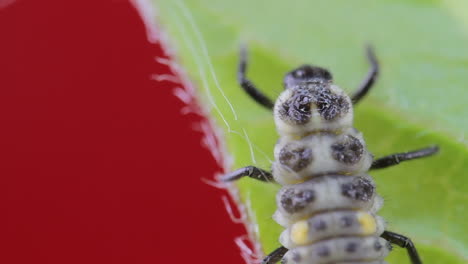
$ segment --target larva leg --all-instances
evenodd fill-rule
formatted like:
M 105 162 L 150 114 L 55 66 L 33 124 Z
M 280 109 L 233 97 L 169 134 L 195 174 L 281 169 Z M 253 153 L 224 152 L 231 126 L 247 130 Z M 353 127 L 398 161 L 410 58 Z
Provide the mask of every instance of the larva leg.
M 409 152 L 393 154 L 374 160 L 370 169 L 379 169 L 388 167 L 399 164 L 400 162 L 405 161 L 421 158 L 430 156 L 438 152 L 439 149 L 438 146 L 433 146 L 413 151 Z
M 271 173 L 262 169 L 252 166 L 246 166 L 248 167 L 241 168 L 235 171 L 229 173 L 221 177 L 221 181 L 225 181 L 225 182 L 238 180 L 239 179 L 245 176 L 247 176 L 251 178 L 265 182 L 275 182 Z
M 409 238 L 399 234 L 388 231 L 386 231 L 380 236 L 390 242 L 399 246 L 407 249 L 407 252 L 412 264 L 422 264 L 422 262 L 419 256 L 415 246 Z
M 371 88 L 377 78 L 379 71 L 379 65 L 377 59 L 373 50 L 371 46 L 366 47 L 367 58 L 371 65 L 371 67 L 367 75 L 356 92 L 351 97 L 353 104 L 357 104 L 368 92 Z
M 256 88 L 256 86 L 246 77 L 247 61 L 247 51 L 245 46 L 241 46 L 240 53 L 240 60 L 238 66 L 237 78 L 239 83 L 246 93 L 254 100 L 261 105 L 269 109 L 273 109 L 274 105 L 273 101 Z
M 263 260 L 261 264 L 274 264 L 280 261 L 288 250 L 288 249 L 282 246 L 278 248 L 277 248 L 266 257 Z

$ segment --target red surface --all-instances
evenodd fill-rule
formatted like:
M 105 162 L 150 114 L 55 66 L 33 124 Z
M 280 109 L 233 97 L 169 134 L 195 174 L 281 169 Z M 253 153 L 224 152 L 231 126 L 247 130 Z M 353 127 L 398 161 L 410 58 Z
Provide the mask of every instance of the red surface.
M 207 150 L 200 146 L 201 134 L 192 129 L 196 116 L 180 115 L 181 102 L 172 95 L 173 83 L 152 81 L 149 75 L 169 70 L 153 61 L 155 56 L 162 56 L 160 47 L 147 42 L 144 26 L 135 9 L 126 1 L 61 1 L 18 0 L 0 11 L 0 243 L 0 263 L 133 263 L 211 263 L 236 264 L 243 263 L 232 238 L 242 233 L 241 226 L 231 224 L 220 198 L 221 192 L 203 183 L 201 177 L 207 178 L 219 169 Z

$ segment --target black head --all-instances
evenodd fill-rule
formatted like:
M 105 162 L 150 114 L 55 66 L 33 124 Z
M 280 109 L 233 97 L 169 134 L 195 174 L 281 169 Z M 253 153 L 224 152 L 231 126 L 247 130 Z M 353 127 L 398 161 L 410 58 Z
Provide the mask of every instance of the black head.
M 302 83 L 328 83 L 332 81 L 332 77 L 331 73 L 327 70 L 323 68 L 318 67 L 309 65 L 303 65 L 286 74 L 284 78 L 284 85 L 285 89 L 295 86 Z

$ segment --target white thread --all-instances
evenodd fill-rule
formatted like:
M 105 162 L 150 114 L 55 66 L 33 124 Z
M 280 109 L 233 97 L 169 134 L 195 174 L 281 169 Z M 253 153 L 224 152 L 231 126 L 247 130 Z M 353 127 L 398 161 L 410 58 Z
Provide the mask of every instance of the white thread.
M 199 73 L 201 79 L 210 104 L 214 107 L 216 111 L 220 116 L 223 121 L 229 130 L 231 130 L 229 124 L 223 115 L 221 111 L 215 102 L 210 90 L 207 79 L 206 80 L 206 75 L 202 65 L 200 63 L 199 57 L 197 51 L 190 41 L 186 38 L 187 33 L 184 28 L 179 22 L 179 20 L 174 20 L 176 25 L 176 26 L 181 34 L 184 42 L 190 50 L 190 51 L 194 56 L 195 60 Z
M 218 129 L 212 124 L 210 118 L 206 118 L 199 121 L 200 130 L 203 135 L 201 145 L 209 150 L 211 154 L 216 161 L 225 171 L 228 166 L 228 161 L 224 159 L 221 153 L 224 149 L 223 141 L 217 141 L 216 138 L 220 138 Z M 184 70 L 180 65 L 178 65 L 175 59 L 168 59 L 159 57 L 155 57 L 155 61 L 169 67 L 172 72 L 179 77 L 190 99 L 186 98 L 183 99 L 191 101 L 182 109 L 182 113 L 195 113 L 201 116 L 208 117 L 207 113 L 201 108 L 199 106 L 195 97 L 195 91 Z M 173 49 L 174 45 L 170 45 L 167 36 L 164 31 L 161 30 L 159 40 L 163 48 L 163 52 L 170 58 L 174 58 L 175 50 Z
M 189 48 L 191 53 L 194 54 L 194 58 L 202 80 L 203 85 L 207 94 L 209 101 L 213 106 L 218 113 L 228 129 L 228 133 L 233 133 L 239 135 L 241 134 L 230 127 L 229 123 L 220 110 L 218 106 L 215 102 L 207 81 L 205 72 L 202 66 L 201 59 L 198 54 L 195 47 L 192 44 L 186 37 L 187 33 L 184 27 L 177 20 L 177 26 L 181 34 L 184 41 Z M 245 140 L 249 146 L 253 160 L 255 165 L 257 164 L 253 153 L 253 149 L 260 149 L 253 144 L 248 138 L 249 138 L 246 132 L 244 131 L 245 136 L 240 136 Z M 186 14 L 185 18 L 189 20 L 191 26 L 196 28 L 196 24 L 193 22 L 193 18 L 190 14 Z M 206 46 L 204 46 L 204 42 L 202 38 L 201 34 L 197 35 L 199 42 L 202 47 L 202 49 L 206 50 Z M 212 68 L 211 59 L 208 55 L 207 51 L 203 53 L 207 57 L 206 60 L 207 62 Z M 232 107 L 232 105 L 227 98 L 225 98 L 229 105 L 232 109 L 233 113 L 237 116 L 237 115 Z M 180 6 L 183 12 L 187 13 L 189 11 Z M 218 85 L 218 89 L 222 90 Z M 214 71 L 211 72 L 215 75 Z M 217 84 L 217 79 L 215 81 Z M 269 159 L 270 163 L 272 161 Z
M 229 106 L 234 116 L 234 120 L 238 120 L 237 115 L 232 105 L 221 88 L 217 79 L 209 54 L 201 33 L 196 24 L 191 14 L 183 2 L 179 0 L 175 2 L 179 6 L 183 13 L 186 19 L 188 19 L 189 23 L 194 31 L 197 39 L 207 60 L 208 65 L 216 86 Z
M 256 164 L 256 161 L 253 149 L 252 144 L 249 137 L 248 136 L 246 131 L 243 127 L 243 131 L 246 138 L 246 140 L 248 143 L 251 156 L 251 157 L 253 164 Z
M 256 145 L 252 143 L 252 144 L 256 151 L 261 152 L 259 153 L 263 155 L 261 156 L 265 156 L 263 157 L 268 160 L 269 164 L 267 165 L 271 165 L 273 163 L 273 159 L 272 161 L 267 154 L 257 146 Z
M 229 133 L 237 134 L 247 142 L 253 154 L 253 148 L 260 149 L 251 143 L 245 130 L 243 135 L 236 131 L 232 130 L 229 124 L 219 109 L 214 100 L 207 80 L 205 71 L 203 70 L 201 60 L 194 45 L 187 38 L 187 33 L 183 25 L 176 19 L 176 26 L 186 45 L 194 56 L 195 63 L 199 70 L 200 77 L 210 104 L 218 113 L 225 124 Z M 222 165 L 225 170 L 230 167 L 228 157 L 223 157 L 221 150 L 224 146 L 222 141 L 216 141 L 219 132 L 216 127 L 212 126 L 210 122 L 204 122 L 199 125 L 201 131 L 205 131 L 205 136 L 202 141 L 202 145 L 210 149 L 213 156 L 218 163 Z M 248 231 L 248 237 L 253 246 L 253 250 L 245 250 L 245 246 L 241 248 L 241 255 L 246 262 L 250 264 L 260 263 L 259 257 L 253 259 L 252 257 L 262 256 L 261 246 L 258 241 L 258 226 L 245 221 L 243 221 Z M 218 188 L 221 187 L 226 188 L 238 207 L 240 215 L 240 219 L 247 219 L 246 208 L 242 204 L 239 198 L 238 190 L 231 184 L 225 184 L 202 179 L 206 183 Z M 217 87 L 224 96 L 224 94 L 219 85 L 205 45 L 202 48 L 206 57 Z M 156 57 L 157 62 L 166 63 L 176 72 L 183 72 L 179 65 Z M 182 81 L 186 86 L 187 90 L 193 91 L 194 88 L 188 80 L 186 75 L 181 75 Z M 237 116 L 229 101 L 225 98 L 232 110 L 236 121 Z M 204 42 L 201 39 L 201 34 L 196 35 L 203 46 Z M 199 32 L 192 20 L 191 26 L 194 27 L 195 31 Z M 194 93 L 191 93 L 193 101 L 197 102 Z M 163 37 L 161 41 L 166 41 Z M 186 14 L 189 11 L 185 9 Z M 188 101 L 188 98 L 183 99 Z

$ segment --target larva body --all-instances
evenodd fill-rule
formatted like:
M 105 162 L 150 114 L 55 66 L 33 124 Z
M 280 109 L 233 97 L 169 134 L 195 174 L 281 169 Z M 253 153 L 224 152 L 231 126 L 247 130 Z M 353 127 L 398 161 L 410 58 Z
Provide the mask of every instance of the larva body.
M 308 65 L 301 66 L 286 74 L 284 81 L 285 90 L 281 93 L 275 103 L 257 89 L 251 81 L 246 78 L 247 57 L 245 49 L 241 50 L 241 60 L 239 64 L 238 80 L 242 88 L 257 102 L 273 111 L 276 128 L 280 136 L 274 151 L 274 160 L 271 172 L 252 166 L 242 168 L 223 176 L 222 181 L 234 181 L 245 176 L 265 182 L 276 182 L 282 186 L 276 197 L 277 210 L 272 218 L 285 229 L 279 240 L 282 246 L 273 251 L 263 260 L 262 264 L 273 264 L 280 261 L 284 264 L 384 264 L 384 258 L 390 253 L 392 243 L 407 249 L 411 264 L 423 264 L 410 238 L 386 230 L 385 222 L 377 213 L 383 204 L 383 200 L 376 192 L 376 186 L 368 171 L 393 166 L 403 161 L 425 157 L 435 154 L 439 148 L 435 146 L 404 153 L 397 153 L 374 160 L 372 155 L 368 152 L 362 134 L 353 127 L 353 106 L 365 96 L 373 84 L 378 72 L 377 60 L 372 50 L 368 47 L 367 54 L 372 67 L 361 85 L 351 98 L 332 81 L 332 76 L 326 69 Z
M 385 226 L 383 219 L 376 214 L 383 204 L 382 198 L 375 193 L 375 184 L 370 176 L 366 174 L 372 163 L 372 156 L 367 150 L 362 135 L 352 125 L 353 116 L 350 98 L 337 86 L 330 83 L 327 79 L 318 78 L 295 84 L 291 86 L 279 96 L 274 108 L 276 125 L 280 134 L 280 138 L 275 148 L 275 159 L 272 172 L 274 179 L 283 186 L 277 195 L 277 210 L 273 217 L 275 221 L 286 229 L 280 237 L 280 243 L 290 251 L 283 258 L 283 263 L 310 264 L 351 262 L 356 263 L 381 263 L 390 250 L 390 244 L 379 236 L 384 232 Z M 314 69 L 304 67 L 299 74 L 305 74 Z

